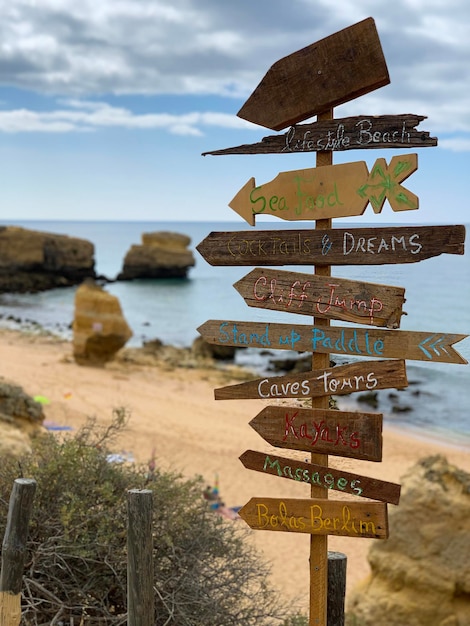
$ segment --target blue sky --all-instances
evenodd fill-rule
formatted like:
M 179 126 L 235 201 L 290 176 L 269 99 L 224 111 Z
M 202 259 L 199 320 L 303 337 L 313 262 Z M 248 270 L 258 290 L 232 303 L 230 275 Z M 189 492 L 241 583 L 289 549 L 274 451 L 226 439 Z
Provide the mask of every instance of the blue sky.
M 428 116 L 418 127 L 439 138 L 439 147 L 418 149 L 419 169 L 403 184 L 420 197 L 420 210 L 395 214 L 387 203 L 381 215 L 374 216 L 369 206 L 362 220 L 402 223 L 469 223 L 467 183 L 470 161 L 470 3 L 466 0 L 397 0 L 392 3 L 360 0 L 177 0 L 8 0 L 0 24 L 0 219 L 194 220 L 240 220 L 227 204 L 252 175 L 259 185 L 272 179 L 281 171 L 315 166 L 315 154 L 201 157 L 202 152 L 258 141 L 274 132 L 239 119 L 236 114 L 274 61 L 369 16 L 375 19 L 390 74 L 391 84 L 335 109 L 335 117 L 411 113 Z M 388 159 L 401 152 L 391 150 L 335 152 L 334 163 L 365 160 L 370 168 L 378 156 Z

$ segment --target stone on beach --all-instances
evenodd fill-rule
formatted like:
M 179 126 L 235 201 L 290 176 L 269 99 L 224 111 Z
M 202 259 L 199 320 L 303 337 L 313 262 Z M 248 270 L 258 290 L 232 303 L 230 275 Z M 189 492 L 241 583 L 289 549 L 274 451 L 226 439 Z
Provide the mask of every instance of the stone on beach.
M 0 381 L 0 457 L 11 455 L 17 457 L 30 452 L 30 438 L 35 436 L 42 432 L 42 426 L 45 416 L 41 404 L 35 401 L 32 397 L 25 393 L 22 387 L 8 382 Z
M 79 284 L 87 277 L 95 277 L 94 247 L 92 243 L 86 240 L 68 236 L 26 229 L 14 226 L 0 226 L 0 293 L 27 292 L 35 292 L 60 287 L 64 287 Z
M 402 495 L 399 506 L 393 508 L 389 515 L 390 537 L 387 541 L 375 542 L 370 550 L 368 558 L 372 572 L 371 576 L 356 590 L 349 603 L 348 612 L 355 615 L 356 623 L 366 626 L 458 626 L 470 623 L 470 534 L 469 530 L 470 510 L 470 474 L 449 463 L 441 454 L 422 459 L 403 476 Z
M 77 290 L 75 297 L 75 309 L 73 325 L 73 354 L 76 362 L 83 365 L 85 364 L 102 365 L 113 359 L 115 355 L 126 343 L 132 337 L 132 332 L 123 315 L 118 298 L 108 293 L 101 287 L 92 281 L 86 281 Z
M 138 278 L 154 279 L 159 278 L 186 278 L 188 269 L 196 264 L 192 251 L 187 248 L 192 241 L 188 236 L 177 233 L 160 231 L 162 232 L 142 233 L 142 245 L 132 245 L 125 257 L 122 270 L 116 280 L 130 280 Z

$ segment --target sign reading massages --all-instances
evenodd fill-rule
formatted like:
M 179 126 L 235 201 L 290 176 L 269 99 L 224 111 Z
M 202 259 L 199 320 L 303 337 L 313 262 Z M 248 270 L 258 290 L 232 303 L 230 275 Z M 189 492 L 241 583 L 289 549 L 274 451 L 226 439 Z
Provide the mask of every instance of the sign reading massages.
M 253 176 L 238 192 L 228 206 L 254 227 L 256 215 L 268 215 L 287 220 L 324 220 L 313 229 L 211 232 L 196 248 L 211 266 L 256 266 L 234 285 L 249 307 L 313 316 L 313 325 L 210 319 L 197 329 L 205 340 L 218 345 L 310 351 L 316 354 L 338 354 L 356 359 L 344 365 L 328 367 L 328 359 L 317 360 L 327 366 L 300 374 L 264 377 L 215 389 L 215 400 L 250 399 L 282 401 L 264 408 L 249 424 L 269 446 L 313 453 L 312 463 L 247 449 L 239 458 L 246 469 L 309 485 L 315 498 L 303 499 L 254 497 L 240 509 L 240 515 L 253 529 L 357 537 L 387 538 L 388 534 L 387 503 L 398 504 L 401 486 L 328 467 L 327 454 L 376 462 L 382 461 L 382 414 L 331 410 L 318 398 L 407 386 L 405 359 L 433 362 L 467 363 L 452 346 L 468 336 L 463 334 L 399 330 L 405 297 L 404 288 L 330 277 L 330 266 L 415 263 L 442 254 L 464 254 L 465 227 L 461 225 L 332 229 L 331 219 L 362 215 L 370 202 L 374 213 L 381 213 L 387 200 L 393 211 L 417 210 L 419 198 L 402 184 L 418 167 L 416 152 L 375 160 L 370 170 L 364 161 L 332 165 L 331 153 L 359 148 L 419 148 L 437 145 L 437 139 L 415 128 L 425 117 L 409 114 L 330 119 L 333 107 L 388 84 L 389 77 L 373 18 L 369 18 L 275 62 L 238 114 L 243 119 L 277 131 L 290 127 L 284 134 L 264 138 L 261 142 L 203 153 L 212 155 L 329 152 L 321 167 L 280 172 L 273 180 L 257 184 Z M 317 589 L 325 589 L 326 549 L 320 538 L 312 538 L 311 547 L 311 585 L 310 624 L 326 625 L 326 600 Z M 315 265 L 315 275 L 262 267 L 269 265 Z M 348 500 L 328 500 L 329 491 L 348 493 Z M 364 325 L 358 326 L 330 326 L 329 319 Z M 311 401 L 311 408 L 303 402 L 288 407 L 285 398 Z M 298 125 L 314 115 L 320 116 L 316 122 Z M 375 500 L 356 502 L 357 497 Z M 315 547 L 321 556 L 313 558 Z

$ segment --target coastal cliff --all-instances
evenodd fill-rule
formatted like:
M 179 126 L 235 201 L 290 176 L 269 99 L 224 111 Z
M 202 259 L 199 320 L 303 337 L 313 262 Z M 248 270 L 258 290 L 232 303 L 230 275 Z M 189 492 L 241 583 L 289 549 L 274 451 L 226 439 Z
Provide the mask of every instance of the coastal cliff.
M 122 270 L 116 280 L 131 280 L 137 278 L 186 278 L 188 269 L 195 265 L 193 253 L 188 249 L 191 239 L 185 235 L 177 233 L 160 231 L 162 232 L 142 233 L 142 245 L 132 245 L 125 257 Z
M 23 293 L 30 292 L 36 292 L 59 287 L 66 287 L 81 283 L 86 277 L 95 278 L 94 245 L 90 242 L 82 239 L 56 234 L 30 230 L 14 226 L 0 226 L 0 293 L 17 292 Z

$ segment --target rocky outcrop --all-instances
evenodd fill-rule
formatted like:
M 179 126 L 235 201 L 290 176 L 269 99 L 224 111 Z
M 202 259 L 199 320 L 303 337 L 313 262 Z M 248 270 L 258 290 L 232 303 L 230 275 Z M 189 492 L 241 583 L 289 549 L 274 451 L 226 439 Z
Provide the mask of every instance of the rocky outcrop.
M 236 354 L 236 348 L 231 346 L 212 344 L 206 341 L 201 337 L 197 337 L 193 342 L 191 349 L 194 355 L 198 359 L 203 359 L 205 358 L 224 361 L 233 361 Z
M 186 278 L 189 268 L 195 266 L 195 261 L 192 251 L 187 248 L 191 242 L 190 238 L 180 233 L 163 232 L 146 233 L 142 234 L 142 245 L 132 245 L 125 257 L 122 270 L 116 280 L 130 280 L 138 278 L 152 279 L 169 278 Z
M 463 626 L 470 623 L 470 475 L 450 464 L 441 455 L 420 460 L 403 478 L 402 496 L 398 507 L 394 507 L 389 516 L 390 539 L 373 543 L 368 556 L 372 572 L 371 576 L 353 595 L 348 604 L 348 625 L 376 626 Z
M 13 226 L 0 226 L 0 293 L 13 292 L 36 292 L 58 287 L 62 287 L 79 284 L 87 277 L 95 277 L 94 245 L 83 239 L 31 230 Z
M 7 456 L 19 457 L 31 450 L 31 438 L 42 432 L 42 424 L 45 417 L 43 412 L 42 405 L 26 394 L 21 387 L 4 381 L 0 381 L 0 458 Z
M 108 293 L 101 287 L 90 280 L 86 280 L 77 290 L 75 297 L 75 308 L 73 326 L 73 354 L 76 362 L 85 365 L 103 365 L 108 361 L 112 360 L 115 355 L 126 343 L 133 334 L 123 315 L 119 301 L 116 297 Z

